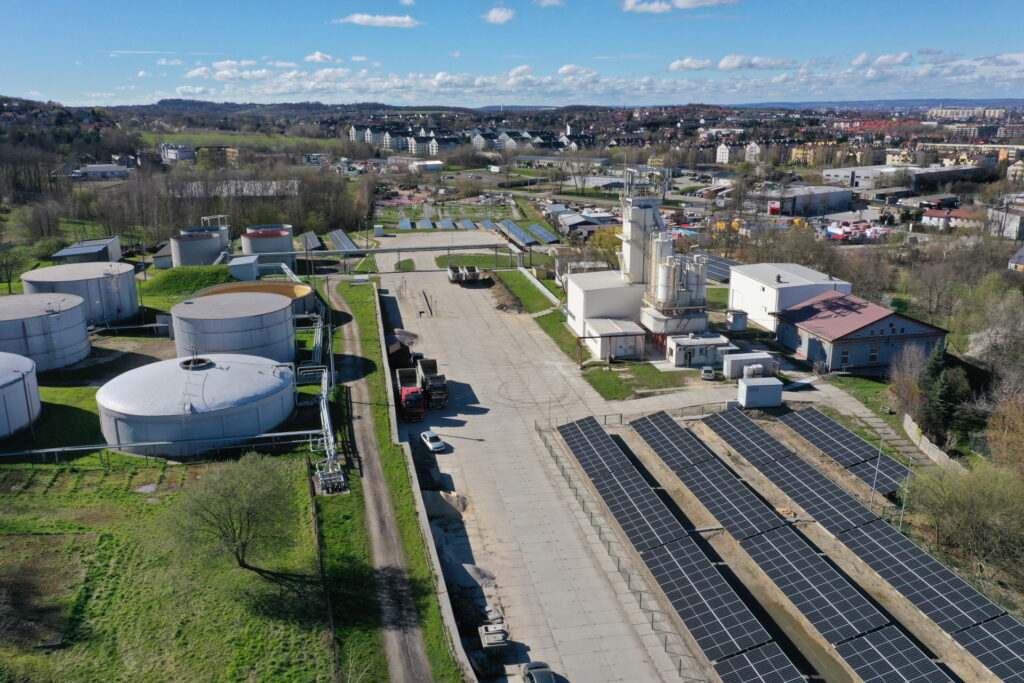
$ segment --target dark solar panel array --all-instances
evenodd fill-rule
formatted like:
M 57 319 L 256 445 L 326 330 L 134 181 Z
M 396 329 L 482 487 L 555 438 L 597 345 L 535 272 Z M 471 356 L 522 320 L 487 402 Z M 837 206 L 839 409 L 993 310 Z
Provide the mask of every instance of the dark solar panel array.
M 643 479 L 624 453 L 593 417 L 558 426 L 559 433 L 630 540 L 634 542 L 643 560 L 699 646 L 710 660 L 719 664 L 746 651 L 771 642 L 771 637 L 667 507 Z M 779 650 L 777 656 L 774 652 L 764 653 L 772 656 L 751 655 L 750 661 L 736 663 L 736 669 L 745 671 L 753 667 L 764 680 L 799 681 L 798 671 Z
M 334 245 L 336 250 L 349 250 L 356 251 L 358 248 L 347 234 L 341 230 L 336 230 L 328 233 L 328 237 Z
M 964 644 L 987 667 L 1004 679 L 1016 677 L 1024 681 L 1024 627 L 987 598 L 893 527 L 876 516 L 852 496 L 799 457 L 783 457 L 765 463 L 764 437 L 771 436 L 739 411 L 731 410 L 704 420 L 728 445 L 745 457 L 748 452 L 763 463 L 755 467 L 827 529 L 934 622 Z M 887 644 L 864 640 L 865 644 L 878 649 Z M 1002 627 L 978 628 L 1001 620 Z
M 836 650 L 865 683 L 888 683 L 897 681 L 913 683 L 930 683 L 934 681 L 951 681 L 906 635 L 893 626 L 889 626 L 884 628 L 837 645 Z
M 434 229 L 433 223 L 428 219 L 424 218 L 417 221 L 416 224 L 416 228 L 420 230 L 430 230 Z
M 888 619 L 882 614 L 835 569 L 792 527 L 781 527 L 739 542 L 743 548 L 829 643 L 839 643 L 890 623 Z
M 302 248 L 305 250 L 313 250 L 320 249 L 322 245 L 320 238 L 313 231 L 309 231 L 299 235 L 299 239 L 302 244 Z M 334 231 L 337 232 L 341 232 L 343 236 L 345 232 L 339 231 Z
M 862 527 L 839 534 L 840 540 L 938 625 L 945 630 L 952 633 L 1002 614 L 1003 610 L 885 521 L 877 520 Z
M 453 220 L 449 219 L 444 219 L 439 221 L 437 225 L 438 229 L 444 229 L 453 230 L 457 228 Z
M 906 483 L 911 473 L 909 468 L 882 454 L 880 450 L 816 409 L 809 408 L 783 416 L 780 421 L 867 484 L 883 494 L 893 493 Z
M 969 628 L 954 635 L 955 640 L 963 646 L 977 658 L 1002 681 L 1024 681 L 1024 625 L 1006 614 L 990 621 Z
M 467 219 L 459 221 L 458 225 L 463 229 L 472 230 L 477 229 L 477 225 L 474 221 Z
M 714 669 L 724 683 L 789 683 L 804 682 L 804 678 L 788 659 L 777 643 L 772 642 L 742 653 L 715 664 Z
M 730 267 L 736 265 L 742 265 L 738 262 L 720 257 L 698 250 L 693 250 L 686 254 L 687 259 L 691 261 L 693 256 L 703 256 L 706 260 L 705 272 L 707 277 L 718 282 L 727 283 L 730 279 Z
M 528 226 L 528 230 L 534 234 L 542 243 L 547 244 L 555 243 L 559 242 L 559 238 L 543 227 L 538 224 L 533 224 Z
M 411 220 L 407 218 L 401 218 L 398 223 L 398 229 L 404 230 L 408 230 L 413 229 L 413 226 Z
M 522 246 L 526 246 L 539 245 L 539 243 L 535 238 L 520 227 L 514 222 L 509 219 L 505 219 L 500 222 L 501 230 L 508 238 L 516 241 Z
M 498 231 L 499 229 L 497 225 L 493 221 L 489 219 L 485 219 L 479 222 L 479 224 L 483 229 L 488 230 Z

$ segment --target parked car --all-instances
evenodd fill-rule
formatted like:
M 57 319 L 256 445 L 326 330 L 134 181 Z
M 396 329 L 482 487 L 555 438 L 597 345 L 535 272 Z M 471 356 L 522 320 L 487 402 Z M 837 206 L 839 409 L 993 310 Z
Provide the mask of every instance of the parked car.
M 524 665 L 522 672 L 523 680 L 527 683 L 554 683 L 555 679 L 550 668 L 546 663 L 540 662 L 530 662 Z
M 430 430 L 421 433 L 421 439 L 424 445 L 432 452 L 442 452 L 447 448 L 447 444 L 434 432 Z
M 702 380 L 706 380 L 710 381 L 715 379 L 715 372 L 712 366 L 702 366 L 700 373 L 700 377 Z

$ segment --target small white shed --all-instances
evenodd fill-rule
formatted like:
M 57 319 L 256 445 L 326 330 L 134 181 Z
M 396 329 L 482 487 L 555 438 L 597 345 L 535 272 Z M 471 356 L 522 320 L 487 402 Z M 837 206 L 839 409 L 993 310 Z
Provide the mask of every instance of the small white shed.
M 737 379 L 743 376 L 743 369 L 748 366 L 755 365 L 763 365 L 767 374 L 771 373 L 773 363 L 773 359 L 771 354 L 767 352 L 752 352 L 750 353 L 730 354 L 725 356 L 723 364 L 723 373 L 726 378 L 731 379 Z
M 779 407 L 782 403 L 782 397 L 783 385 L 782 381 L 776 378 L 740 378 L 738 384 L 738 401 L 743 408 Z

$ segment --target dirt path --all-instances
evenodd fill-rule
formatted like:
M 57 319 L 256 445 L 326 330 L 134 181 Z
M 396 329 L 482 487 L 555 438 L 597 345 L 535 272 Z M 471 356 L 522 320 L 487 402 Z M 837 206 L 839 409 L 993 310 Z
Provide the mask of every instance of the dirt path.
M 362 482 L 373 561 L 381 610 L 382 628 L 391 681 L 398 683 L 419 683 L 433 679 L 407 576 L 406 559 L 374 433 L 370 405 L 370 391 L 361 366 L 362 344 L 358 326 L 353 317 L 345 326 L 345 360 L 338 368 L 342 382 L 350 388 L 355 443 L 363 468 Z M 352 314 L 346 303 L 335 291 L 339 279 L 327 278 L 331 305 L 337 310 Z

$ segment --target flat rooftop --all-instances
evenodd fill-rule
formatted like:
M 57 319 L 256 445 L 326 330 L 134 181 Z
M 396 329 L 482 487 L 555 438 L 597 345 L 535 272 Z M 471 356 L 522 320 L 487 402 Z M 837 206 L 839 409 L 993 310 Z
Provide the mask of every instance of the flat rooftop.
M 791 263 L 775 264 L 762 263 L 758 264 L 731 266 L 731 272 L 745 275 L 763 284 L 774 288 L 812 284 L 847 285 L 851 284 L 845 281 L 800 265 Z

